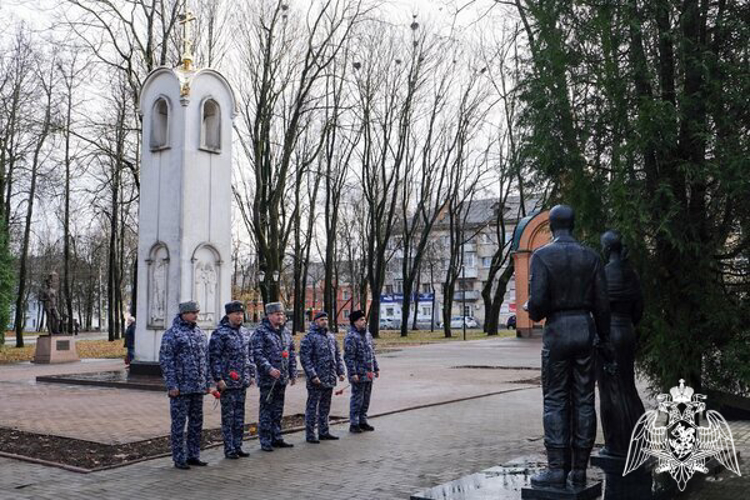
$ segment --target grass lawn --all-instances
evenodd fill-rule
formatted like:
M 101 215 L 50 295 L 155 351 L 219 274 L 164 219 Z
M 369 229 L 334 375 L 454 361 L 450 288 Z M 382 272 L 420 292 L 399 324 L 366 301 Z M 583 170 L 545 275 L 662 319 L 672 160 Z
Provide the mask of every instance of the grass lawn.
M 380 331 L 380 337 L 374 340 L 378 349 L 385 349 L 444 342 L 459 341 L 463 340 L 463 330 L 453 330 L 451 338 L 446 338 L 442 330 L 436 329 L 433 333 L 428 330 L 409 331 L 407 337 L 401 337 L 399 331 L 391 330 Z M 112 342 L 105 340 L 83 340 L 76 342 L 79 358 L 123 358 L 127 351 L 123 346 L 123 340 L 116 340 Z M 22 348 L 16 348 L 9 345 L 0 348 L 0 364 L 33 360 L 36 345 L 30 344 Z M 497 337 L 489 337 L 481 330 L 467 330 L 466 340 L 474 340 L 515 336 L 515 330 L 501 330 Z M 299 333 L 294 336 L 297 352 L 299 352 L 299 343 L 305 335 Z M 345 331 L 342 330 L 336 337 L 342 347 Z
M 400 331 L 390 330 L 381 331 L 379 339 L 374 339 L 378 348 L 398 347 L 409 345 L 419 345 L 463 340 L 463 330 L 459 329 L 453 329 L 451 338 L 446 338 L 443 331 L 436 329 L 433 333 L 428 330 L 408 331 L 408 337 L 400 337 Z M 515 331 L 509 330 L 500 330 L 497 336 L 490 337 L 480 329 L 466 329 L 466 340 L 477 340 L 484 339 L 515 336 Z
M 84 340 L 76 342 L 77 351 L 80 358 L 125 358 L 126 350 L 123 346 L 123 339 L 112 341 L 103 340 Z M 29 344 L 22 348 L 17 348 L 7 345 L 0 348 L 0 364 L 33 360 L 35 349 L 35 344 Z
M 44 332 L 30 331 L 24 331 L 23 334 L 24 337 L 29 336 L 34 336 L 45 335 L 46 333 L 46 329 Z M 6 331 L 5 334 L 5 338 L 8 339 L 15 338 L 16 334 L 15 335 L 15 331 Z
M 444 342 L 459 341 L 463 340 L 463 331 L 459 329 L 453 329 L 451 338 L 446 338 L 443 331 L 437 329 L 433 332 L 426 330 L 408 331 L 408 337 L 400 337 L 400 331 L 394 330 L 380 330 L 380 338 L 374 339 L 378 350 Z M 500 330 L 497 336 L 490 337 L 480 329 L 467 329 L 466 334 L 466 340 L 478 340 L 492 338 L 515 337 L 515 330 Z M 337 333 L 337 338 L 341 347 L 343 348 L 343 339 L 347 330 Z M 296 346 L 299 353 L 299 343 L 305 334 L 299 333 L 294 337 Z

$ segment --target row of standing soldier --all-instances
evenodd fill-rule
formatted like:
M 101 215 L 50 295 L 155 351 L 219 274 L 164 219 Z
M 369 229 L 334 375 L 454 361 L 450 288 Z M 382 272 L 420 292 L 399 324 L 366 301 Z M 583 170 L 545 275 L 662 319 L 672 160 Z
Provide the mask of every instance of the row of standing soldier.
M 586 469 L 596 433 L 595 384 L 598 379 L 600 391 L 601 418 L 606 443 L 602 454 L 623 458 L 627 453 L 630 433 L 644 409 L 635 387 L 634 372 L 635 342 L 634 324 L 640 320 L 643 310 L 643 301 L 638 277 L 626 261 L 620 235 L 615 231 L 608 231 L 602 237 L 602 245 L 609 262 L 605 266 L 597 253 L 577 242 L 572 236 L 574 213 L 570 206 L 558 205 L 551 210 L 549 219 L 554 241 L 534 251 L 531 263 L 530 297 L 526 307 L 532 320 L 539 321 L 546 319 L 543 336 L 542 367 L 544 441 L 548 457 L 548 469 L 531 478 L 532 485 L 539 487 L 581 487 L 586 485 Z
M 297 363 L 292 335 L 285 326 L 285 314 L 281 303 L 267 303 L 265 319 L 252 335 L 243 327 L 244 305 L 237 300 L 224 305 L 226 314 L 208 342 L 196 322 L 199 306 L 194 300 L 179 304 L 179 313 L 163 337 L 160 353 L 160 364 L 170 400 L 172 453 L 175 466 L 180 469 L 208 465 L 199 458 L 203 415 L 203 396 L 212 392 L 212 383 L 220 397 L 225 457 L 232 459 L 249 456 L 242 448 L 246 391 L 257 378 L 260 394 L 258 433 L 261 449 L 268 452 L 294 446 L 284 441 L 280 432 L 286 387 L 295 383 L 297 376 Z M 307 441 L 311 443 L 339 439 L 330 433 L 328 426 L 331 396 L 337 381 L 344 379 L 344 363 L 334 335 L 327 330 L 327 315 L 319 312 L 301 344 L 300 359 L 306 374 L 308 395 L 305 419 Z M 350 431 L 356 433 L 375 430 L 366 420 L 373 379 L 380 376 L 371 335 L 367 332 L 365 314 L 361 311 L 353 311 L 350 317 L 352 326 L 345 338 L 344 358 L 352 391 L 350 406 Z

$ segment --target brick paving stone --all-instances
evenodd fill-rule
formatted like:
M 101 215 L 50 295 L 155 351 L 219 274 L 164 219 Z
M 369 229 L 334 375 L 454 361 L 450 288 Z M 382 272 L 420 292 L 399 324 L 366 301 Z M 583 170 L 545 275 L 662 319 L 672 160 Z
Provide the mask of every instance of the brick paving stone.
M 360 435 L 350 435 L 343 424 L 333 428 L 343 438 L 338 442 L 313 445 L 304 444 L 304 433 L 295 433 L 288 438 L 296 448 L 267 454 L 259 451 L 256 441 L 249 441 L 246 447 L 252 451 L 250 458 L 238 461 L 223 461 L 221 448 L 204 451 L 203 457 L 211 463 L 210 467 L 183 472 L 172 469 L 170 459 L 159 459 L 109 471 L 83 475 L 0 458 L 0 499 L 53 499 L 60 500 L 132 498 L 135 492 L 143 499 L 181 498 L 186 500 L 202 498 L 264 500 L 271 498 L 290 499 L 404 499 L 416 491 L 523 456 L 541 453 L 541 442 L 528 439 L 541 432 L 538 400 L 540 392 L 537 388 L 390 415 L 373 419 L 377 432 Z M 742 498 L 748 487 L 747 475 L 750 471 L 743 460 L 743 477 L 702 484 L 700 489 L 685 497 L 691 500 L 732 500 Z M 737 445 L 744 457 L 750 450 L 750 442 L 744 437 Z M 746 436 L 747 422 L 733 423 L 739 434 Z M 31 484 L 23 489 L 14 489 L 21 484 Z
M 221 448 L 205 450 L 202 456 L 211 466 L 185 472 L 174 469 L 169 458 L 148 461 L 121 468 L 84 475 L 8 459 L 0 458 L 0 500 L 36 500 L 131 499 L 135 497 L 151 500 L 172 499 L 315 499 L 338 500 L 407 499 L 411 493 L 524 456 L 542 453 L 541 392 L 538 387 L 520 386 L 523 390 L 387 415 L 371 419 L 377 432 L 358 435 L 348 433 L 346 424 L 334 425 L 332 431 L 342 437 L 340 441 L 312 445 L 304 442 L 304 433 L 294 433 L 287 438 L 296 448 L 268 453 L 261 452 L 255 440 L 245 443 L 252 457 L 236 461 L 224 460 Z M 394 408 L 393 397 L 399 405 L 450 400 L 461 394 L 485 393 L 507 386 L 520 387 L 509 383 L 503 370 L 447 370 L 463 359 L 471 359 L 471 364 L 538 364 L 538 344 L 521 345 L 514 339 L 503 348 L 502 342 L 493 340 L 407 349 L 383 359 L 383 371 L 398 379 L 386 383 L 387 377 L 376 389 L 373 404 L 380 398 L 380 408 Z M 749 487 L 750 422 L 731 422 L 737 448 L 743 454 L 742 477 L 722 474 L 719 481 L 696 481 L 685 500 L 732 500 L 745 498 Z M 119 391 L 115 389 L 95 389 L 87 394 L 97 403 L 108 400 L 99 391 Z M 8 383 L 0 383 L 0 394 L 5 407 L 6 398 Z M 89 406 L 88 411 L 101 417 L 108 412 Z M 148 425 L 163 425 L 156 417 L 159 411 L 157 403 L 153 421 Z M 141 405 L 126 415 L 140 416 Z M 427 398 L 420 391 L 431 387 Z
M 122 369 L 122 360 L 89 360 L 81 363 L 49 366 L 27 363 L 0 366 L 0 427 L 11 427 L 25 431 L 88 440 L 106 444 L 119 444 L 150 439 L 168 434 L 170 424 L 167 397 L 159 392 L 55 384 L 35 383 L 35 377 L 41 375 L 79 373 Z M 501 353 L 513 361 L 512 366 L 539 367 L 539 343 L 514 339 L 492 339 L 462 343 L 438 344 L 407 348 L 379 356 L 382 374 L 373 392 L 371 411 L 373 415 L 436 402 L 452 400 L 520 387 L 510 381 L 527 379 L 536 372 L 526 370 L 491 370 L 449 369 L 467 363 L 492 366 L 500 364 Z M 306 392 L 303 382 L 287 390 L 286 414 L 304 413 Z M 206 397 L 204 404 L 205 428 L 220 428 L 220 408 L 213 409 L 214 399 Z M 249 390 L 246 408 L 246 422 L 256 422 L 258 413 L 258 389 L 253 387 Z M 341 396 L 334 396 L 331 414 L 348 417 L 349 390 Z

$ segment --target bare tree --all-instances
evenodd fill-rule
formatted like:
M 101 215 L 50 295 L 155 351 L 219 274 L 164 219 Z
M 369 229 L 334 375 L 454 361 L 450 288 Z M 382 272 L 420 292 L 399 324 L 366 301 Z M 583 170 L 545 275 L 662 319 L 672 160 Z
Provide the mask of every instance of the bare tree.
M 348 51 L 340 62 L 334 62 L 326 80 L 327 87 L 325 108 L 328 126 L 325 131 L 323 150 L 321 156 L 321 173 L 323 177 L 325 198 L 323 215 L 325 233 L 324 268 L 324 309 L 332 314 L 331 322 L 333 329 L 337 329 L 337 298 L 339 286 L 338 270 L 339 246 L 339 228 L 342 212 L 342 201 L 347 180 L 351 171 L 350 164 L 357 146 L 361 138 L 361 129 L 353 129 L 344 116 L 347 111 L 347 86 L 345 86 L 349 62 Z
M 180 51 L 178 44 L 170 43 L 170 38 L 178 26 L 179 15 L 184 6 L 184 0 L 129 0 L 125 2 L 90 0 L 63 0 L 74 9 L 65 8 L 60 10 L 64 16 L 64 25 L 78 35 L 94 56 L 104 67 L 121 73 L 128 83 L 131 99 L 135 106 L 142 83 L 148 73 L 157 67 L 178 62 Z
M 406 169 L 401 200 L 401 275 L 403 279 L 403 292 L 401 336 L 406 336 L 412 295 L 418 297 L 421 274 L 421 264 L 435 223 L 449 202 L 454 183 L 463 180 L 449 174 L 465 158 L 477 126 L 487 114 L 487 93 L 481 79 L 474 75 L 461 82 L 459 75 L 465 68 L 458 66 L 456 59 L 446 58 L 447 47 L 435 40 L 426 40 L 432 53 L 420 55 L 424 59 L 436 59 L 434 67 L 428 68 L 429 73 L 435 75 L 430 98 L 426 104 L 426 117 L 422 142 L 414 146 L 414 158 L 408 158 L 408 162 L 416 160 L 420 164 Z M 418 302 L 415 306 L 414 325 L 416 329 Z M 414 130 L 411 136 L 418 137 L 419 131 Z M 458 104 L 454 106 L 450 105 L 454 98 Z
M 52 130 L 53 94 L 56 82 L 55 59 L 54 54 L 50 61 L 43 61 L 38 56 L 34 75 L 38 83 L 41 94 L 40 102 L 42 106 L 40 121 L 37 125 L 34 136 L 35 145 L 30 166 L 30 182 L 26 204 L 26 214 L 19 260 L 18 291 L 15 312 L 16 347 L 24 347 L 23 333 L 26 304 L 25 299 L 27 283 L 27 270 L 31 233 L 39 172 L 43 157 L 43 150 Z
M 478 224 L 472 220 L 472 205 L 475 195 L 481 186 L 481 182 L 486 172 L 487 153 L 472 161 L 465 155 L 454 165 L 451 174 L 455 180 L 445 213 L 444 222 L 448 228 L 447 248 L 449 257 L 445 270 L 445 278 L 443 284 L 443 328 L 446 339 L 451 337 L 451 319 L 456 283 L 461 277 L 464 264 L 464 246 L 476 236 L 487 224 L 483 221 Z M 465 311 L 462 311 L 461 317 L 464 321 Z M 464 285 L 462 293 L 467 293 Z
M 313 127 L 308 127 L 296 160 L 303 163 L 295 168 L 297 175 L 294 185 L 294 197 L 293 230 L 294 238 L 292 259 L 294 283 L 293 308 L 294 312 L 293 321 L 293 332 L 304 331 L 304 311 L 311 247 L 316 217 L 315 209 L 321 178 L 318 173 L 310 170 L 310 163 L 317 157 L 317 153 L 311 154 L 307 152 L 307 148 L 313 147 L 319 150 L 318 144 L 310 144 L 310 142 L 319 143 L 320 139 L 318 133 L 309 131 Z M 307 193 L 306 214 L 303 213 L 305 206 L 303 205 L 301 189 L 303 185 L 307 187 Z M 310 134 L 315 135 L 315 139 L 307 140 Z M 307 220 L 303 225 L 303 215 Z
M 491 237 L 496 245 L 496 250 L 492 256 L 487 278 L 481 292 L 485 312 L 484 331 L 489 335 L 497 335 L 499 327 L 499 314 L 506 292 L 508 284 L 514 273 L 514 267 L 511 255 L 511 239 L 507 238 L 507 220 L 519 220 L 526 215 L 526 187 L 523 180 L 523 163 L 518 145 L 523 141 L 523 129 L 518 124 L 519 96 L 514 84 L 520 77 L 517 37 L 519 29 L 516 25 L 515 30 L 503 32 L 504 38 L 498 43 L 493 44 L 494 49 L 490 56 L 485 56 L 489 79 L 502 102 L 504 122 L 498 129 L 494 163 L 499 195 L 493 225 L 495 232 Z M 513 203 L 509 203 L 513 192 Z
M 284 2 L 265 0 L 244 12 L 243 24 L 248 28 L 241 49 L 241 65 L 245 75 L 240 86 L 241 122 L 237 127 L 240 144 L 254 181 L 252 189 L 235 189 L 235 196 L 249 232 L 253 233 L 258 250 L 259 264 L 266 277 L 263 289 L 264 301 L 274 301 L 279 299 L 279 284 L 272 279 L 273 274 L 280 271 L 294 217 L 288 216 L 296 210 L 288 207 L 286 198 L 289 180 L 297 178 L 294 167 L 309 162 L 314 156 L 299 162 L 292 161 L 309 114 L 322 101 L 316 87 L 326 70 L 340 54 L 351 31 L 362 13 L 360 1 L 328 0 L 311 6 L 303 19 Z M 248 186 L 245 178 L 242 186 Z
M 378 25 L 378 29 L 363 30 L 359 40 L 362 51 L 356 54 L 353 63 L 357 94 L 357 104 L 362 132 L 362 142 L 359 148 L 360 176 L 367 216 L 366 247 L 367 279 L 372 297 L 372 301 L 369 313 L 369 328 L 375 338 L 379 335 L 380 297 L 385 278 L 386 267 L 394 252 L 391 237 L 395 223 L 402 182 L 410 165 L 407 161 L 411 125 L 414 118 L 414 108 L 425 83 L 423 45 L 419 43 L 408 43 L 397 29 L 387 30 Z
M 74 323 L 71 266 L 71 184 L 75 159 L 71 148 L 74 137 L 72 133 L 76 95 L 81 85 L 84 73 L 87 69 L 80 52 L 75 50 L 68 50 L 66 60 L 61 56 L 57 62 L 57 69 L 60 74 L 63 89 L 64 113 L 61 125 L 61 132 L 63 136 L 64 146 L 63 221 L 63 278 L 62 283 L 63 287 L 64 309 L 66 313 L 67 325 L 66 332 L 72 332 Z
M 231 27 L 230 18 L 233 11 L 230 7 L 232 3 L 225 0 L 200 0 L 196 2 L 197 20 L 196 39 L 195 44 L 198 64 L 212 68 L 218 68 L 229 51 Z

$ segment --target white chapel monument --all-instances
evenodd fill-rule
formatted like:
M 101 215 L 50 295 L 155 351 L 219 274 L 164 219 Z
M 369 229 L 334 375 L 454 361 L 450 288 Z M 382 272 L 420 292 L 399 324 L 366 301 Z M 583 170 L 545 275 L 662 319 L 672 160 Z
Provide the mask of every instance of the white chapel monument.
M 231 299 L 231 214 L 232 122 L 236 112 L 236 100 L 228 82 L 217 70 L 193 68 L 189 30 L 193 16 L 188 12 L 181 22 L 183 26 L 183 63 L 177 68 L 160 67 L 151 72 L 143 83 L 139 98 L 139 112 L 142 118 L 142 131 L 140 193 L 135 359 L 131 365 L 131 374 L 159 374 L 158 357 L 162 336 L 177 314 L 180 301 L 197 300 L 201 309 L 197 322 L 204 331 L 214 330 L 223 314 L 223 305 Z

